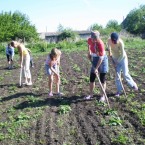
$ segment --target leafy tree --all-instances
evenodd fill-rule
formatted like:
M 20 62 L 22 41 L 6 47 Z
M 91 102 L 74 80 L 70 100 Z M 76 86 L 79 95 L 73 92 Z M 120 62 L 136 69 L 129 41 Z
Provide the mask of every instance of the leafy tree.
M 120 26 L 116 20 L 109 20 L 106 26 L 106 28 L 113 29 L 116 31 L 120 31 L 121 29 L 121 24 Z
M 102 25 L 94 24 L 92 25 L 87 29 L 91 31 L 94 30 L 98 30 L 99 31 L 103 29 L 103 26 Z
M 72 30 L 70 29 L 64 29 L 62 33 L 59 34 L 59 40 L 65 40 L 70 39 L 74 40 L 75 39 L 77 34 Z
M 24 40 L 29 41 L 33 39 L 38 39 L 38 35 L 36 29 L 34 25 L 31 25 L 31 24 L 28 17 L 24 14 L 23 14 L 18 11 L 13 12 L 15 13 L 9 12 L 4 12 L 0 13 L 0 40 L 1 42 L 6 41 L 13 40 L 11 39 L 15 40 L 16 38 L 21 39 L 26 39 Z
M 64 28 L 60 23 L 57 28 L 58 33 L 59 32 L 63 32 L 64 30 Z
M 124 29 L 125 29 L 129 32 L 133 34 L 142 34 L 145 30 L 145 5 L 142 5 L 138 8 L 140 9 L 134 9 L 130 11 L 126 18 L 123 22 L 122 24 Z

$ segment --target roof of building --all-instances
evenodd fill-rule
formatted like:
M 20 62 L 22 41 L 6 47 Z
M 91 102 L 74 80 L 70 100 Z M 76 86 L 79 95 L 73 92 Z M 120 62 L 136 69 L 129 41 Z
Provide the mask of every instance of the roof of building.
M 57 36 L 62 32 L 43 32 L 38 34 L 41 36 Z M 92 32 L 90 31 L 85 30 L 81 31 L 73 31 L 79 34 L 90 34 Z

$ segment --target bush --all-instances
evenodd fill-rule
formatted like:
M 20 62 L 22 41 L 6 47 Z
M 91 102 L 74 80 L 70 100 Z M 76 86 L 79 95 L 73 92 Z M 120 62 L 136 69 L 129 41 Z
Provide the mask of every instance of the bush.
M 1 54 L 5 54 L 5 48 L 6 50 L 7 43 L 0 43 L 0 52 Z
M 60 49 L 70 49 L 75 48 L 75 44 L 73 42 L 69 42 L 64 40 L 65 41 L 62 41 L 58 43 L 57 43 L 56 47 Z

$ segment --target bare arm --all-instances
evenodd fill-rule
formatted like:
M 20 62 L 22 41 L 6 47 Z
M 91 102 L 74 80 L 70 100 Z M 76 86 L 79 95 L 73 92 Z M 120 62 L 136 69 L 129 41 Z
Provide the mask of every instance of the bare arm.
M 96 68 L 98 71 L 98 69 L 101 64 L 103 60 L 103 58 L 99 57 L 99 60 L 97 64 Z
M 23 56 L 22 47 L 20 46 L 18 46 L 18 50 L 20 57 L 20 64 L 22 67 L 23 60 Z
M 112 57 L 111 46 L 111 42 L 110 41 L 112 40 L 108 40 L 107 47 L 108 45 L 108 48 L 109 56 Z
M 88 47 L 88 58 L 91 62 L 91 52 L 89 44 Z
M 53 65 L 52 60 L 49 64 L 49 66 L 52 72 L 56 74 L 57 75 L 59 75 L 53 67 Z

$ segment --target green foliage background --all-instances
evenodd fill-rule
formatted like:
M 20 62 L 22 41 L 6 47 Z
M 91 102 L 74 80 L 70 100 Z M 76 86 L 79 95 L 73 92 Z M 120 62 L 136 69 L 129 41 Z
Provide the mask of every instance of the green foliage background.
M 39 39 L 37 31 L 34 25 L 31 24 L 29 19 L 27 15 L 23 14 L 18 11 L 13 12 L 15 13 L 9 12 L 1 12 L 0 15 L 0 52 L 1 54 L 5 54 L 5 48 L 8 42 L 12 40 L 21 40 L 26 42 L 26 47 L 27 47 L 32 50 L 31 51 L 35 53 L 42 52 L 46 52 L 55 47 L 56 47 L 65 51 L 80 50 L 87 50 L 87 42 L 88 41 L 84 40 L 75 41 L 75 38 L 79 36 L 70 28 L 65 28 L 60 24 L 58 28 L 58 32 L 61 33 L 57 36 L 59 37 L 59 42 L 55 44 L 56 43 L 48 43 Z M 103 39 L 104 43 L 106 43 L 108 38 L 112 32 L 117 32 L 121 34 L 124 30 L 127 34 L 128 35 L 121 35 L 121 38 L 124 40 L 125 44 L 125 48 L 135 48 L 140 49 L 145 48 L 145 46 L 144 39 L 143 41 L 140 37 L 136 37 L 144 33 L 145 33 L 145 5 L 141 5 L 138 9 L 135 9 L 131 10 L 123 22 L 120 24 L 115 20 L 109 20 L 109 21 L 104 29 L 103 26 L 96 23 L 92 25 L 87 29 L 90 30 L 99 30 L 101 34 L 101 38 Z M 134 34 L 133 36 L 129 34 Z M 17 49 L 15 52 L 17 53 Z
M 4 12 L 0 13 L 0 42 L 4 42 L 12 40 L 20 39 L 30 42 L 28 41 L 33 41 L 38 39 L 38 36 L 35 26 L 30 23 L 28 16 L 25 16 L 27 15 L 21 13 L 18 11 L 17 11 L 13 13 L 11 12 Z

